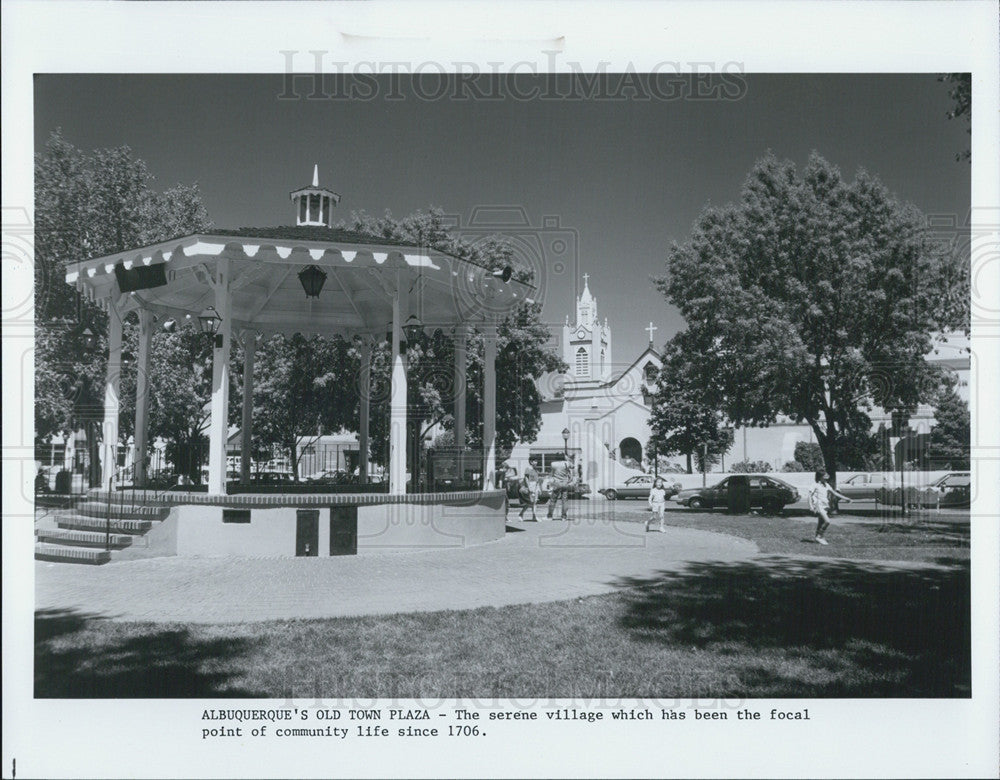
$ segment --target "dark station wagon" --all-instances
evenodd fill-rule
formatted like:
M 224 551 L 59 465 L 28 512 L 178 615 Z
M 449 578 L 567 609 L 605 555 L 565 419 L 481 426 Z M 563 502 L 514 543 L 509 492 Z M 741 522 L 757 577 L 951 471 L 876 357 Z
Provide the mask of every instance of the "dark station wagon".
M 786 505 L 799 501 L 800 495 L 796 488 L 774 477 L 759 475 L 746 475 L 749 482 L 751 507 L 758 507 L 768 512 L 778 512 Z M 730 482 L 734 477 L 727 477 L 718 483 L 707 487 L 683 490 L 673 496 L 673 500 L 691 508 L 727 507 Z

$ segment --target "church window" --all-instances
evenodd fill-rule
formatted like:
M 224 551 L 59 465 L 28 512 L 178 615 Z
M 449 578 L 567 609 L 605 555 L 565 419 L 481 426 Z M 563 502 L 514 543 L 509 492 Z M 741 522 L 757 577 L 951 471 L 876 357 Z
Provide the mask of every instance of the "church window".
M 645 377 L 646 382 L 652 383 L 656 381 L 657 375 L 657 370 L 655 366 L 652 362 L 647 362 L 644 367 L 644 371 Z
M 584 347 L 580 347 L 576 352 L 575 359 L 575 374 L 578 376 L 587 376 L 589 373 L 588 358 L 587 351 Z

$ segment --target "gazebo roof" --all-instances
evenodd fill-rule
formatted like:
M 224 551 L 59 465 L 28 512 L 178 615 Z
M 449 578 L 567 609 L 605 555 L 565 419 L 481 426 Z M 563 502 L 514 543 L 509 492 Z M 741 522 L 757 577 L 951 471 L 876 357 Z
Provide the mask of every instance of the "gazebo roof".
M 383 333 L 391 322 L 393 293 L 399 288 L 405 312 L 418 318 L 428 328 L 486 321 L 507 312 L 533 295 L 533 287 L 513 280 L 504 283 L 487 268 L 435 249 L 342 229 L 305 226 L 286 226 L 200 232 L 69 265 L 65 279 L 87 297 L 106 308 L 112 300 L 120 312 L 140 307 L 168 317 L 196 316 L 214 302 L 220 262 L 228 266 L 228 283 L 232 298 L 232 326 L 264 333 L 294 333 L 350 336 Z M 307 299 L 297 274 L 311 265 L 327 274 L 320 296 Z

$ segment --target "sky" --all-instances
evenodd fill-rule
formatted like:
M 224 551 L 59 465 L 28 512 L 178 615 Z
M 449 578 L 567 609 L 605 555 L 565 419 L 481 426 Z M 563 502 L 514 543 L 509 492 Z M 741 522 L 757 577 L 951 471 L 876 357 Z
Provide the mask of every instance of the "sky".
M 630 363 L 646 346 L 651 321 L 657 347 L 683 326 L 683 320 L 650 283 L 661 272 L 669 245 L 686 240 L 702 208 L 736 200 L 749 169 L 768 151 L 803 166 L 813 149 L 838 166 L 849 180 L 860 167 L 878 176 L 894 194 L 930 215 L 947 215 L 963 225 L 970 206 L 970 166 L 954 157 L 968 146 L 967 123 L 948 120 L 948 88 L 933 74 L 877 75 L 753 75 L 706 100 L 683 97 L 636 99 L 636 92 L 609 90 L 616 99 L 519 99 L 542 82 L 493 89 L 500 99 L 451 99 L 426 81 L 422 98 L 407 84 L 395 89 L 382 80 L 369 96 L 308 100 L 312 85 L 299 82 L 290 90 L 281 75 L 36 75 L 34 141 L 38 150 L 57 127 L 69 142 L 86 150 L 127 145 L 146 163 L 161 188 L 198 182 L 211 220 L 220 228 L 295 224 L 289 191 L 310 184 L 314 163 L 319 165 L 321 183 L 343 196 L 335 217 L 348 218 L 352 210 L 399 216 L 439 206 L 470 233 L 511 232 L 536 264 L 544 265 L 543 317 L 557 325 L 574 312 L 574 298 L 587 272 L 600 317 L 610 320 L 615 363 Z

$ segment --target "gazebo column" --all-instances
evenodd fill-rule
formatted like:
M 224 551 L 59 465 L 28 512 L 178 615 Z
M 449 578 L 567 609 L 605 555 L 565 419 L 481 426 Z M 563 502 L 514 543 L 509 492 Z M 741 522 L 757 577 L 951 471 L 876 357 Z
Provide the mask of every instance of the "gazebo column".
M 229 284 L 229 260 L 223 257 L 217 261 L 214 284 L 215 302 L 214 306 L 221 320 L 214 342 L 212 388 L 209 430 L 209 462 L 208 493 L 213 494 L 226 494 L 227 461 L 226 450 L 228 423 L 229 362 L 232 328 L 232 311 Z
M 139 332 L 137 362 L 134 441 L 134 483 L 138 486 L 144 486 L 147 478 L 146 463 L 146 456 L 148 440 L 148 411 L 150 392 L 150 375 L 149 368 L 154 319 L 153 312 L 142 308 L 138 313 L 139 323 Z
M 460 325 L 456 328 L 454 338 L 454 405 L 453 409 L 454 419 L 454 442 L 457 447 L 464 447 L 466 442 L 466 381 L 467 357 L 468 327 Z
M 108 342 L 109 348 L 104 390 L 104 412 L 102 428 L 101 467 L 101 488 L 107 488 L 116 471 L 119 424 L 119 398 L 122 343 L 122 323 L 121 316 L 113 301 L 109 301 L 108 310 Z
M 256 332 L 246 329 L 243 333 L 244 358 L 243 375 L 243 387 L 241 433 L 241 458 L 240 481 L 241 485 L 249 485 L 251 476 L 252 444 L 253 381 L 254 364 L 256 345 Z
M 370 388 L 372 345 L 369 339 L 363 338 L 360 347 L 360 365 L 359 388 L 360 395 L 359 424 L 359 454 L 358 458 L 359 484 L 363 485 L 367 484 L 368 478 L 369 450 Z
M 389 493 L 394 495 L 405 494 L 406 488 L 407 449 L 406 443 L 407 421 L 407 382 L 405 360 L 405 355 L 401 353 L 402 320 L 403 314 L 400 297 L 400 285 L 397 284 L 393 297 L 393 307 L 391 337 L 391 371 L 390 416 L 389 487 Z
M 483 449 L 484 455 L 483 490 L 493 490 L 496 485 L 496 451 L 495 444 L 496 422 L 496 373 L 495 366 L 497 347 L 497 335 L 495 323 L 488 323 L 483 331 L 484 349 L 483 424 Z

